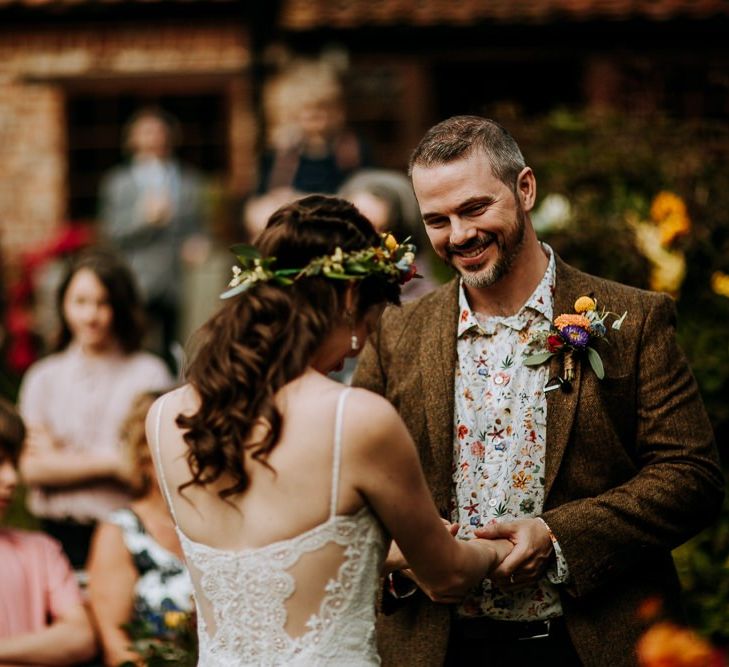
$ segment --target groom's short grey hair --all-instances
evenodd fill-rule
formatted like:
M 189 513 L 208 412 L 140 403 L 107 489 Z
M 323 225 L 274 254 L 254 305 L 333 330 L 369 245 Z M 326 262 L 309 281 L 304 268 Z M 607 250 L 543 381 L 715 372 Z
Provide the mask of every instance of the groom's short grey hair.
M 493 120 L 476 116 L 462 115 L 452 117 L 439 123 L 428 130 L 410 157 L 408 173 L 411 177 L 414 166 L 431 167 L 449 163 L 458 159 L 467 157 L 476 150 L 481 150 L 489 162 L 494 176 L 514 191 L 517 178 L 526 165 L 524 158 L 516 141 L 506 129 Z

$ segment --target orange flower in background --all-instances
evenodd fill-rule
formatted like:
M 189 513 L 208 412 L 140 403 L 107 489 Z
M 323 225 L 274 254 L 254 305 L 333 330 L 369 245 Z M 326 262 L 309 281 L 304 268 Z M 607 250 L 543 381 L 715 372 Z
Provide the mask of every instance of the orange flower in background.
M 646 621 L 654 621 L 662 611 L 663 607 L 662 600 L 658 597 L 648 597 L 639 606 L 637 611 L 638 617 Z
M 659 227 L 661 245 L 667 248 L 677 237 L 687 234 L 691 228 L 691 223 L 684 201 L 676 194 L 663 190 L 656 195 L 651 205 L 650 214 L 652 221 Z
M 705 640 L 692 630 L 667 622 L 662 622 L 654 625 L 640 639 L 637 646 L 638 662 L 641 667 L 717 667 L 723 664 L 721 655 Z

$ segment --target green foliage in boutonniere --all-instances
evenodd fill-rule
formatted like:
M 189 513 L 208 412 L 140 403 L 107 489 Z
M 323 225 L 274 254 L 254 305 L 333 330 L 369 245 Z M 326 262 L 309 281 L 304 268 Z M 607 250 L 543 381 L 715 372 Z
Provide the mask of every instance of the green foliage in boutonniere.
M 556 355 L 561 355 L 563 363 L 563 372 L 562 381 L 569 383 L 574 379 L 575 355 L 585 354 L 593 370 L 599 379 L 604 378 L 604 369 L 601 357 L 591 344 L 597 339 L 604 338 L 607 333 L 607 320 L 611 317 L 617 318 L 612 322 L 611 329 L 619 330 L 627 314 L 627 311 L 621 316 L 606 310 L 598 311 L 596 301 L 588 296 L 581 296 L 574 304 L 575 314 L 561 314 L 555 319 L 550 331 L 537 333 L 530 342 L 530 348 L 538 350 L 525 357 L 524 364 L 530 366 L 541 365 Z

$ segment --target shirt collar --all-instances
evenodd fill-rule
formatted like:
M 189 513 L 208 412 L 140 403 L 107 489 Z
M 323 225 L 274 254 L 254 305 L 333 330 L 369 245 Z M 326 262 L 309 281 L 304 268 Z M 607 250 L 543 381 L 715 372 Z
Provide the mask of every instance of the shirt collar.
M 556 270 L 555 256 L 550 246 L 542 242 L 542 247 L 549 257 L 548 265 L 542 278 L 533 292 L 519 311 L 514 315 L 506 317 L 493 316 L 489 317 L 478 316 L 471 309 L 461 280 L 459 287 L 459 318 L 457 335 L 459 338 L 472 329 L 485 335 L 492 335 L 498 325 L 506 326 L 520 332 L 528 322 L 531 314 L 535 312 L 544 317 L 550 323 L 553 316 L 553 300 Z

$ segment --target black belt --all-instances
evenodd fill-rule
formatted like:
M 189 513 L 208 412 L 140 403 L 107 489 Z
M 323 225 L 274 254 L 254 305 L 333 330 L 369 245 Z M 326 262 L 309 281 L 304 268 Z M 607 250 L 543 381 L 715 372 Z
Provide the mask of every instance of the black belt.
M 496 620 L 483 617 L 476 618 L 458 618 L 453 621 L 453 633 L 465 639 L 486 639 L 503 642 L 507 641 L 545 639 L 559 627 L 562 627 L 564 622 L 562 617 L 541 621 L 508 621 Z

